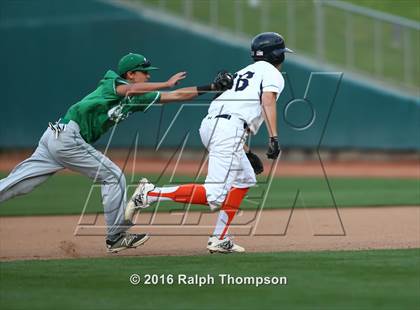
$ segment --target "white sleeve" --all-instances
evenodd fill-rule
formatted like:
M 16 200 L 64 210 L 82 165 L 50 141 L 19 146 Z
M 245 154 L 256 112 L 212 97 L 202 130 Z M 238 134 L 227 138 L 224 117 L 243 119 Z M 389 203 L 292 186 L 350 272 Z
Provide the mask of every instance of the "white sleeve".
M 284 80 L 282 75 L 276 68 L 271 65 L 267 64 L 268 66 L 265 67 L 263 72 L 262 79 L 262 92 L 273 92 L 277 93 L 277 97 L 279 96 L 282 91 L 284 87 Z

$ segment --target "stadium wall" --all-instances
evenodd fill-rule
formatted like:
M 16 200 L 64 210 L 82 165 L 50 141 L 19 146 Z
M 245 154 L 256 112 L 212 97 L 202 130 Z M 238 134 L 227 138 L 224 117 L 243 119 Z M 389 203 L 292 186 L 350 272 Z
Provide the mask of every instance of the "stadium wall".
M 237 70 L 250 62 L 248 47 L 236 45 L 147 18 L 136 12 L 97 1 L 75 0 L 71 2 L 47 0 L 35 1 L 2 1 L 0 13 L 0 36 L 2 40 L 0 63 L 5 70 L 0 79 L 2 94 L 1 102 L 0 145 L 1 149 L 34 147 L 49 121 L 54 121 L 63 116 L 68 107 L 94 89 L 97 83 L 108 69 L 115 69 L 120 57 L 129 52 L 141 52 L 161 69 L 153 75 L 152 81 L 165 80 L 173 73 L 186 70 L 189 78 L 183 81 L 182 86 L 207 84 L 219 69 Z M 281 144 L 286 148 L 311 148 L 403 151 L 420 150 L 420 103 L 418 98 L 401 95 L 400 93 L 370 85 L 337 72 L 323 72 L 318 68 L 301 63 L 290 57 L 282 69 L 287 84 L 279 100 L 279 115 L 278 120 Z M 179 147 L 187 139 L 186 146 L 193 148 L 201 147 L 198 131 L 201 120 L 205 115 L 211 96 L 202 97 L 192 103 L 153 106 L 146 114 L 138 113 L 119 125 L 113 133 L 110 147 L 126 147 L 132 145 L 138 136 L 139 147 Z M 266 146 L 267 136 L 263 126 L 261 131 L 251 142 L 253 146 Z M 96 145 L 106 145 L 111 136 L 107 134 Z

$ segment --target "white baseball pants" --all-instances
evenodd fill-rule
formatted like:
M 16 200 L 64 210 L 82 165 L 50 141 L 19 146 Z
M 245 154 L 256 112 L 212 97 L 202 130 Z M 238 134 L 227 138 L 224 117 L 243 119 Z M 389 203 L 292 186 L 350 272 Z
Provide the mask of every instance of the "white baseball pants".
M 202 142 L 209 152 L 208 171 L 204 186 L 206 190 L 207 201 L 212 209 L 216 209 L 220 207 L 224 201 L 228 192 L 232 187 L 241 188 L 253 187 L 256 183 L 256 178 L 252 167 L 243 149 L 247 134 L 244 128 L 244 122 L 232 114 L 230 119 L 222 118 L 217 118 L 211 115 L 207 115 L 203 120 L 199 131 Z

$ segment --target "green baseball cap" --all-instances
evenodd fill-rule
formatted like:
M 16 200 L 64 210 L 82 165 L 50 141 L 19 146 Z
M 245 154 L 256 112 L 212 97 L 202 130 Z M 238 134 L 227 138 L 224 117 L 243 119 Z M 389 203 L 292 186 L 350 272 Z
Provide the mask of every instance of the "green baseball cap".
M 157 70 L 158 68 L 156 67 L 152 67 L 150 61 L 149 61 L 142 55 L 133 53 L 129 53 L 121 58 L 118 64 L 118 75 L 122 75 L 129 71 L 146 71 Z

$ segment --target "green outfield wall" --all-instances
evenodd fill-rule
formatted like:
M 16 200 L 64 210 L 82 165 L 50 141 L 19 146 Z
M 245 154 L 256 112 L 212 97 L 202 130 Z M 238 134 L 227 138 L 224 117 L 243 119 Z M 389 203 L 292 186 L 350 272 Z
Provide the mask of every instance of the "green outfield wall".
M 247 47 L 197 33 L 144 16 L 140 13 L 101 2 L 83 0 L 63 1 L 0 1 L 0 18 L 0 63 L 3 73 L 0 78 L 1 95 L 0 148 L 34 147 L 45 129 L 48 122 L 63 116 L 68 107 L 94 89 L 97 83 L 108 69 L 114 69 L 120 57 L 128 52 L 140 52 L 147 56 L 153 64 L 161 68 L 151 78 L 156 81 L 167 79 L 172 73 L 183 70 L 188 71 L 188 78 L 181 84 L 186 86 L 208 83 L 219 69 L 236 70 L 251 62 Z M 322 67 L 313 67 L 290 58 L 282 69 L 286 82 L 285 90 L 279 100 L 279 115 L 278 119 L 280 138 L 283 147 L 344 149 L 420 150 L 420 99 L 366 83 L 338 72 L 325 72 Z M 212 97 L 203 97 L 191 103 L 155 106 L 145 114 L 138 113 L 119 125 L 112 136 L 111 147 L 124 147 L 132 145 L 137 136 L 139 147 L 178 147 L 186 140 L 186 147 L 201 147 L 198 129 Z M 251 142 L 255 147 L 265 145 L 267 140 L 266 131 L 264 127 Z M 111 135 L 107 135 L 96 144 L 105 145 Z

